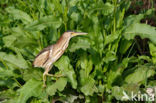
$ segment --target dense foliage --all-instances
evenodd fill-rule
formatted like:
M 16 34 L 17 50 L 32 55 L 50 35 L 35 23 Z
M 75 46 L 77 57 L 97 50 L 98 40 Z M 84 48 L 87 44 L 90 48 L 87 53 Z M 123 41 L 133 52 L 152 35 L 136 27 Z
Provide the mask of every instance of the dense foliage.
M 135 15 L 129 14 L 128 10 L 131 4 L 131 0 L 54 0 L 0 0 L 0 102 L 9 103 L 49 103 L 59 101 L 70 103 L 77 102 L 96 103 L 116 101 L 122 101 L 123 91 L 125 91 L 129 95 L 132 91 L 136 93 L 140 92 L 144 93 L 148 87 L 153 88 L 156 84 L 155 76 L 156 76 L 155 68 L 156 58 L 156 28 L 145 23 L 141 23 L 141 20 L 154 16 L 154 9 L 152 8 L 144 11 Z M 47 78 L 47 86 L 45 89 L 43 86 L 42 76 L 44 71 L 42 68 L 36 68 L 32 67 L 32 63 L 36 55 L 45 47 L 56 42 L 63 32 L 68 30 L 81 31 L 89 33 L 87 36 L 81 36 L 73 38 L 72 39 L 68 48 L 64 54 L 54 65 L 50 73 L 55 74 L 59 73 L 66 76 L 60 78 L 50 77 Z M 142 47 L 136 37 L 147 38 L 146 42 Z M 145 49 L 149 53 L 144 53 Z

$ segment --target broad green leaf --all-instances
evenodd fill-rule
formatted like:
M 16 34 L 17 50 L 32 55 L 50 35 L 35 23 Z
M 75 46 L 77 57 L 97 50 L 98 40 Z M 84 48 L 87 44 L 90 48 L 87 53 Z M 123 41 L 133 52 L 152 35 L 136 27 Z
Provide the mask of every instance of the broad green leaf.
M 80 17 L 79 13 L 77 13 L 73 12 L 71 15 L 71 19 L 76 22 L 78 22 Z
M 31 39 L 34 37 L 30 37 L 30 34 L 29 34 L 23 30 L 23 29 L 19 27 L 14 27 L 16 28 L 11 28 L 12 32 L 11 30 L 12 34 L 10 35 L 4 36 L 3 38 L 4 46 L 6 47 L 10 47 L 14 46 L 18 48 L 21 48 L 32 45 L 37 44 L 34 40 L 35 39 Z
M 104 45 L 106 45 L 110 43 L 115 41 L 118 37 L 118 34 L 114 34 L 106 36 L 105 40 Z
M 119 52 L 122 54 L 126 53 L 128 49 L 129 49 L 133 42 L 131 41 L 129 41 L 125 39 L 121 40 L 121 44 L 120 42 L 121 46 L 120 44 Z
M 107 2 L 108 3 L 106 3 L 101 7 L 103 8 L 102 11 L 103 15 L 107 16 L 108 15 L 112 13 L 113 13 L 114 9 L 114 5 L 111 4 Z M 96 8 L 98 10 L 101 8 Z
M 107 78 L 108 84 L 108 86 L 111 87 L 113 83 L 121 84 L 120 83 L 122 82 L 119 82 L 117 83 L 116 79 L 119 81 L 119 78 L 123 78 L 121 77 L 124 70 L 125 69 L 127 68 L 128 64 L 131 59 L 132 58 L 127 58 L 123 59 L 123 61 L 119 64 L 115 64 L 110 67 L 112 67 L 109 72 L 107 77 L 108 79 Z
M 58 28 L 59 28 L 62 23 L 62 20 L 60 18 L 50 15 L 51 16 L 46 16 L 39 19 L 35 21 L 34 21 L 31 23 L 25 26 L 25 29 L 31 31 L 38 31 L 42 30 L 47 27 L 52 26 L 57 29 Z
M 26 103 L 26 102 L 30 97 L 35 96 L 33 97 L 38 97 L 42 94 L 43 88 L 43 86 L 42 81 L 38 81 L 34 79 L 30 79 L 30 80 L 26 82 L 26 83 L 23 87 L 18 90 L 19 94 L 20 94 L 16 103 Z
M 18 67 L 19 68 L 24 68 L 22 69 L 28 68 L 28 64 L 27 63 L 24 59 L 22 55 L 20 53 L 16 54 L 18 55 L 8 54 L 4 52 L 0 52 L 0 58 L 4 60 L 2 61 L 5 61 L 14 65 Z
M 63 11 L 63 6 L 61 5 L 59 1 L 56 0 L 54 1 L 53 2 L 55 6 L 55 9 L 58 10 L 61 15 Z
M 86 53 L 82 53 L 84 54 L 81 54 L 80 60 L 77 62 L 80 63 L 81 68 L 84 69 L 85 73 L 85 77 L 88 77 L 90 73 L 93 68 L 93 64 L 92 60 L 89 56 L 88 57 Z
M 112 86 L 112 95 L 118 100 L 122 100 L 123 95 L 124 96 L 123 92 L 125 92 L 126 93 L 123 88 L 123 87 L 114 86 L 113 88 Z
M 134 37 L 138 35 L 139 36 L 142 38 L 147 38 L 151 40 L 151 43 L 152 41 L 155 45 L 156 43 L 156 38 L 155 40 L 156 36 L 155 33 L 156 35 L 156 28 L 146 24 L 135 23 L 135 24 L 130 25 L 124 32 L 123 34 L 124 36 L 127 40 L 134 39 Z
M 14 46 L 18 48 L 22 48 L 27 46 L 37 44 L 34 42 L 35 41 L 31 39 L 26 37 L 27 36 L 17 35 L 10 35 L 3 37 L 3 41 L 5 45 L 3 46 L 7 47 L 11 47 Z
M 2 86 L 4 86 L 8 88 L 13 89 L 16 87 L 20 87 L 19 86 L 17 83 L 16 81 L 15 83 L 15 79 L 9 78 L 5 77 L 7 78 L 1 78 L 0 81 L 0 86 L 4 87 Z M 14 78 L 14 77 L 13 76 L 13 78 Z
M 108 62 L 113 61 L 117 59 L 116 55 L 114 55 L 116 54 L 110 51 L 108 53 L 107 51 L 105 58 L 104 56 L 103 61 L 106 63 L 110 63 Z
M 74 103 L 75 100 L 79 98 L 78 97 L 77 95 L 70 95 L 72 94 L 66 96 L 68 97 L 65 98 L 65 102 L 70 103 Z
M 0 93 L 0 98 L 3 99 L 14 98 L 16 96 L 16 92 L 15 91 L 11 89 L 6 89 L 8 90 L 2 91 Z
M 125 79 L 125 82 L 128 83 L 138 83 L 139 84 L 146 80 L 148 78 L 154 75 L 155 71 L 153 66 L 148 65 L 146 66 L 147 65 L 143 65 L 138 67 L 132 72 L 134 73 L 131 73 L 128 75 L 127 76 Z
M 63 56 L 54 64 L 57 68 L 58 66 L 58 68 L 62 73 L 62 75 L 65 75 L 67 77 L 68 81 L 69 82 L 70 82 L 73 88 L 76 89 L 77 87 L 77 83 L 75 71 L 73 69 L 72 64 L 71 66 L 70 61 L 68 57 L 67 56 Z
M 42 101 L 36 98 L 33 98 L 30 103 L 44 103 Z
M 156 47 L 153 43 L 149 42 L 150 53 L 152 57 L 153 63 L 156 63 Z
M 81 92 L 87 96 L 92 96 L 94 92 L 98 92 L 98 90 L 95 84 L 95 80 L 89 76 L 87 77 L 86 78 L 86 74 L 84 70 L 80 70 L 80 84 L 81 82 L 80 86 L 81 84 L 80 88 Z
M 3 36 L 3 41 L 6 47 L 12 46 L 12 45 L 16 39 L 17 38 L 13 35 L 9 35 L 4 37 Z
M 114 6 L 112 4 L 108 3 L 108 2 L 104 4 L 102 1 L 100 4 L 99 2 L 98 6 L 97 4 L 95 8 L 94 6 L 89 12 L 90 14 L 94 12 L 95 11 L 102 11 L 102 14 L 106 16 L 112 13 L 114 9 Z
M 152 62 L 151 58 L 149 56 L 141 55 L 143 56 L 139 56 L 138 59 L 138 60 L 142 61 L 140 60 L 144 60 L 150 63 Z
M 118 100 L 126 101 L 127 100 L 132 98 L 132 92 L 134 94 L 138 94 L 139 90 L 139 85 L 135 84 L 128 84 L 121 86 L 122 87 L 116 86 L 112 87 L 112 95 Z M 125 96 L 126 95 L 130 98 L 126 98 Z
M 144 16 L 143 14 L 138 14 L 140 15 L 131 15 L 126 18 L 124 23 L 125 23 L 126 28 L 135 23 L 139 23 L 142 18 L 143 20 Z
M 145 12 L 146 13 L 135 15 L 131 15 L 126 18 L 125 19 L 125 26 L 126 28 L 133 24 L 140 23 L 140 21 L 148 15 L 151 15 L 154 10 L 152 9 L 150 9 Z
M 80 0 L 69 0 L 69 5 L 72 7 L 76 5 L 79 1 Z
M 79 40 L 75 43 L 73 43 L 69 49 L 70 52 L 73 52 L 77 50 L 77 49 L 81 49 L 85 50 L 89 48 L 90 48 L 90 44 L 89 41 L 82 38 L 81 39 L 77 39 Z
M 15 73 L 14 72 L 12 69 L 5 69 L 7 70 L 0 68 L 0 76 L 1 78 L 5 78 L 13 76 L 13 77 L 17 77 L 19 76 Z
M 32 21 L 31 17 L 26 13 L 21 10 L 16 9 L 12 7 L 8 7 L 7 9 L 6 7 L 6 11 L 14 17 L 14 19 L 19 19 L 20 20 L 25 24 L 31 23 Z
M 150 82 L 149 80 L 148 86 L 153 87 L 155 87 L 156 83 L 156 80 L 151 80 Z
M 53 94 L 54 96 L 57 91 L 58 89 L 60 92 L 63 91 L 67 83 L 67 79 L 65 78 L 58 78 L 60 79 L 56 80 L 57 81 L 46 89 L 47 93 L 52 96 Z
M 80 68 L 81 66 L 79 81 L 80 79 L 80 88 L 81 92 L 87 96 L 89 95 L 93 95 L 93 93 L 98 91 L 98 90 L 95 84 L 95 80 L 91 77 L 90 73 L 93 68 L 93 64 L 92 60 L 89 56 L 88 57 L 86 53 L 82 54 L 81 53 L 81 57 L 80 60 L 76 63 L 78 63 L 79 66 L 80 64 Z
M 125 84 L 121 87 L 123 87 L 127 94 L 127 95 L 131 96 L 133 91 L 134 94 L 137 94 L 138 93 L 140 88 L 139 85 L 140 84 L 135 83 L 137 84 L 133 83 L 129 83 L 131 84 Z
M 40 71 L 44 68 L 29 68 L 25 70 L 24 71 L 22 75 L 24 80 L 27 81 L 31 79 L 29 78 L 32 78 L 38 80 L 42 80 L 43 78 L 43 72 Z

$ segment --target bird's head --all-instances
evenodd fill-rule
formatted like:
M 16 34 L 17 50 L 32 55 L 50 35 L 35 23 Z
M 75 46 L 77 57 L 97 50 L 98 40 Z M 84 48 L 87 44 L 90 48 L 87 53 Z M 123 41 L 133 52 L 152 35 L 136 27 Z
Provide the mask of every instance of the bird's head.
M 72 38 L 72 37 L 80 35 L 85 35 L 89 33 L 79 32 L 68 31 L 64 33 L 63 36 L 68 38 Z

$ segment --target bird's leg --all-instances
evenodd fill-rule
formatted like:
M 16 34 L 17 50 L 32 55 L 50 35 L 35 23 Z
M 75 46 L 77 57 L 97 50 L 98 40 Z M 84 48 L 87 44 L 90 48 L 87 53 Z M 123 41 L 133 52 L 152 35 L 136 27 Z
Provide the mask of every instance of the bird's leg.
M 46 82 L 45 84 L 46 80 L 46 76 L 48 72 L 48 70 L 47 68 L 43 74 L 43 86 L 46 87 Z
M 50 66 L 49 66 L 45 68 L 45 72 L 43 74 L 43 84 L 45 88 L 46 86 L 46 82 L 45 84 L 46 80 L 46 76 L 58 77 L 56 78 L 61 77 L 64 75 L 59 75 L 61 74 L 57 75 L 49 74 L 48 72 L 50 71 L 53 65 L 52 65 Z
M 43 76 L 43 87 L 46 87 L 46 82 L 45 84 L 46 80 L 46 73 L 44 71 Z
M 52 66 L 49 66 L 45 68 L 45 72 L 43 74 L 43 84 L 45 88 L 46 86 L 46 82 L 45 84 L 46 80 L 46 75 L 48 75 L 48 73 L 52 67 L 54 65 L 50 65 Z

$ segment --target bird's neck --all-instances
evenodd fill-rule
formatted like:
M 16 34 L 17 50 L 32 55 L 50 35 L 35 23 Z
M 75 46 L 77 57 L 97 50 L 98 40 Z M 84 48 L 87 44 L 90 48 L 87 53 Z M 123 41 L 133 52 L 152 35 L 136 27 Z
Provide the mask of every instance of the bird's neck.
M 67 38 L 61 37 L 57 42 L 56 44 L 60 47 L 64 47 L 65 45 L 65 48 L 67 44 L 68 45 L 70 38 Z

